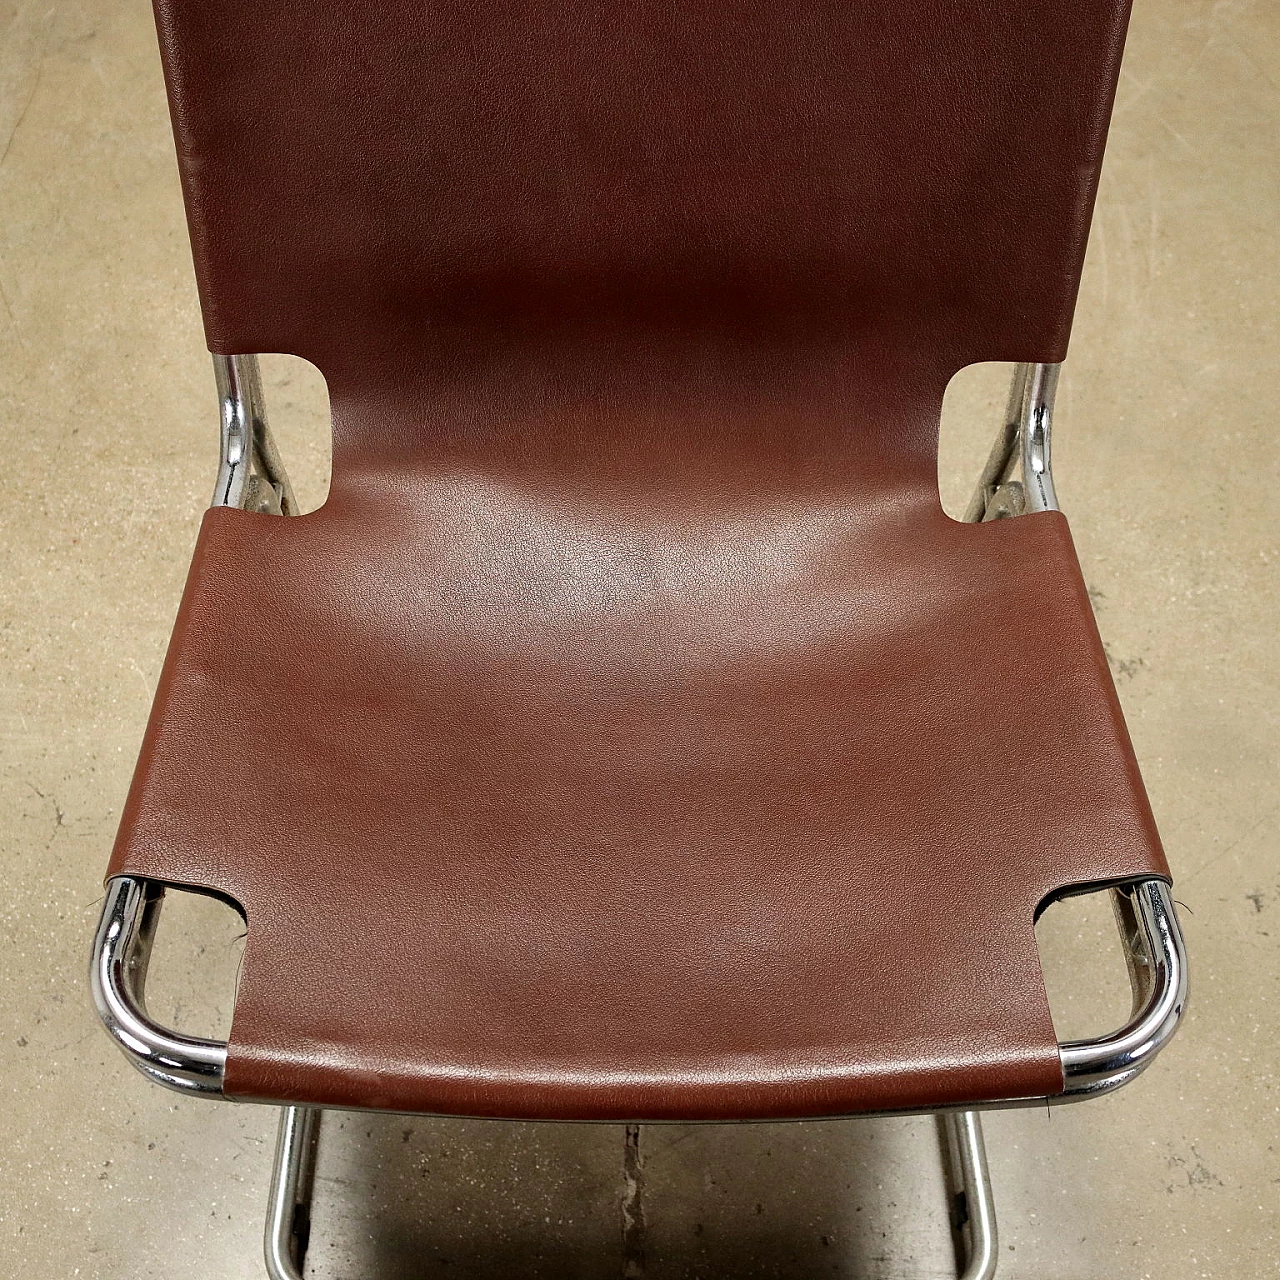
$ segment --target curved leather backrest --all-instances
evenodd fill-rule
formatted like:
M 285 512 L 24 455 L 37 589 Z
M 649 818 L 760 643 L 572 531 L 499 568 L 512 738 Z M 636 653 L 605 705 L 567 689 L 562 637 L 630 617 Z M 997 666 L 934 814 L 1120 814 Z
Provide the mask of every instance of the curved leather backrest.
M 917 374 L 935 399 L 950 373 L 973 360 L 1060 360 L 1064 353 L 1129 6 L 1122 0 L 715 0 L 677 6 L 665 0 L 330 0 L 156 0 L 209 345 L 220 353 L 279 351 L 305 356 L 325 372 L 336 400 L 395 371 L 395 381 L 517 383 L 522 364 L 606 367 L 640 348 L 654 381 L 668 388 L 734 349 L 750 367 L 758 349 L 823 348 L 858 382 L 891 360 L 903 396 Z

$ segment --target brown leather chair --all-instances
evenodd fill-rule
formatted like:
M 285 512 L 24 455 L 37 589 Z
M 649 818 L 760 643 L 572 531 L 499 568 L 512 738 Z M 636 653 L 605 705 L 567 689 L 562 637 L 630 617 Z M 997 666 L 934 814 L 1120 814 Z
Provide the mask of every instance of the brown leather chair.
M 93 982 L 104 1021 L 147 1075 L 185 1092 L 286 1105 L 268 1257 L 277 1278 L 302 1267 L 288 1233 L 318 1107 L 597 1121 L 776 1119 L 915 1110 L 947 1112 L 970 1180 L 970 1275 L 990 1275 L 995 1242 L 974 1109 L 1101 1094 L 1136 1075 L 1174 1029 L 1186 987 L 1164 861 L 1048 466 L 1048 414 L 1069 328 L 1127 16 L 1125 0 L 796 0 L 792 3 L 422 0 L 157 0 L 158 23 L 207 336 L 219 374 L 224 450 L 111 865 Z M 146 952 L 166 885 L 219 895 L 244 913 L 248 933 L 229 1043 L 196 1040 L 157 1027 L 141 1004 Z M 1115 1036 L 1060 1046 L 1049 1013 L 1032 923 L 1056 895 L 1114 887 L 1136 983 L 1135 1019 Z M 265 425 L 251 352 L 303 355 L 326 375 L 333 409 L 333 481 L 325 506 L 297 519 Z M 967 524 L 939 506 L 935 456 L 943 388 L 962 365 L 1022 361 L 1010 410 Z

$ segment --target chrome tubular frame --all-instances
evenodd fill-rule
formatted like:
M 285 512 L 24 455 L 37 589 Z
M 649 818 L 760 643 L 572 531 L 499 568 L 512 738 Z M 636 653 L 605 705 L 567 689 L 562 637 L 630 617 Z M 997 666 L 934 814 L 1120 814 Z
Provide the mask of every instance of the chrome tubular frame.
M 1068 1042 L 1059 1046 L 1065 1085 L 1061 1100 L 1071 1101 L 1111 1092 L 1131 1080 L 1147 1067 L 1176 1030 L 1187 1000 L 1187 970 L 1185 948 L 1169 884 L 1149 878 L 1114 890 L 1113 899 L 1130 974 L 1134 1005 L 1130 1021 L 1115 1034 L 1102 1038 Z
M 1153 877 L 1114 887 L 1113 896 L 1135 1001 L 1129 1023 L 1111 1035 L 1059 1044 L 1065 1089 L 1049 1098 L 1011 1099 L 988 1106 L 1019 1106 L 1072 1101 L 1111 1092 L 1139 1075 L 1174 1034 L 1185 1003 L 1187 991 L 1185 951 L 1168 884 Z M 228 1045 L 175 1033 L 152 1020 L 145 1010 L 146 973 L 165 887 L 159 882 L 128 876 L 110 879 L 92 954 L 91 983 L 94 1002 L 104 1025 L 132 1063 L 152 1080 L 188 1095 L 222 1097 Z M 965 519 L 977 522 L 1057 508 L 1050 460 L 1051 422 L 1059 365 L 1019 364 L 1015 372 L 1006 414 Z M 257 360 L 255 356 L 214 356 L 221 415 L 221 454 L 214 505 L 288 516 L 298 509 L 267 424 Z M 281 1113 L 265 1242 L 269 1280 L 302 1280 L 319 1110 L 286 1106 Z M 938 1114 L 952 1179 L 963 1280 L 993 1280 L 997 1256 L 996 1223 L 979 1117 L 975 1111 L 954 1109 Z
M 1016 366 L 1003 422 L 964 518 L 972 523 L 1058 508 L 1052 477 L 1050 455 L 1052 414 L 1061 365 L 1057 364 L 1023 364 Z
M 266 1268 L 269 1280 L 301 1280 L 310 1227 L 310 1207 L 314 1173 L 315 1151 L 321 1112 L 314 1108 L 288 1106 L 282 1108 L 278 1127 L 264 1244 Z
M 212 505 L 240 508 L 265 514 L 290 515 L 297 513 L 295 498 L 268 425 L 257 357 L 253 355 L 223 356 L 214 354 L 213 359 L 220 414 L 220 461 Z
M 203 1096 L 221 1096 L 227 1053 L 227 1044 L 185 1036 L 162 1027 L 147 1016 L 144 996 L 146 975 L 164 890 L 154 882 L 119 876 L 110 881 L 94 945 L 91 972 L 91 993 L 100 1018 L 132 1063 L 152 1080 L 181 1092 Z
M 939 1113 L 938 1120 L 948 1167 L 953 1204 L 952 1227 L 958 1239 L 960 1260 L 963 1267 L 959 1280 L 991 1280 L 995 1276 L 998 1257 L 998 1235 L 993 1197 L 979 1114 L 972 1111 Z

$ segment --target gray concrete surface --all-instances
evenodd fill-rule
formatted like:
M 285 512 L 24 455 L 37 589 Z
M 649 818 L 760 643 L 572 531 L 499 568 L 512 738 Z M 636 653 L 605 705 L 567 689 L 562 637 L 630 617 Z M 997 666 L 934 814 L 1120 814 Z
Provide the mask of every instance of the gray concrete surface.
M 1182 1036 L 1144 1079 L 1114 1097 L 1077 1108 L 995 1114 L 987 1124 L 1007 1280 L 1280 1276 L 1280 1105 L 1276 1080 L 1280 862 L 1276 859 L 1278 466 L 1273 415 L 1280 388 L 1276 324 L 1280 7 L 1260 0 L 1138 0 L 1057 431 L 1057 475 L 1177 881 L 1193 963 L 1194 1002 Z M 143 0 L 49 0 L 0 4 L 0 814 L 6 885 L 0 904 L 4 983 L 0 984 L 0 1272 L 20 1278 L 255 1277 L 274 1117 L 267 1110 L 186 1101 L 147 1085 L 108 1044 L 89 1010 L 83 973 L 103 872 L 213 467 L 215 423 L 152 28 Z M 335 1116 L 324 1130 L 311 1273 L 318 1277 L 867 1277 L 876 1280 L 953 1275 L 931 1121 L 840 1121 L 806 1126 L 646 1127 L 630 1185 L 624 1175 L 623 1129 Z M 214 904 L 188 901 L 170 911 L 156 962 L 155 1011 L 194 1028 L 226 1026 L 239 926 Z M 1098 1029 L 1113 1018 L 1123 990 L 1105 908 L 1085 902 L 1050 914 L 1040 933 L 1061 1030 Z M 315 371 L 282 358 L 268 363 L 270 399 L 303 497 L 315 506 L 325 489 L 324 393 Z M 961 507 L 995 421 L 1004 370 L 982 367 L 960 375 L 949 402 L 940 481 L 950 508 Z M 642 1225 L 623 1236 L 623 1201 L 639 1186 Z

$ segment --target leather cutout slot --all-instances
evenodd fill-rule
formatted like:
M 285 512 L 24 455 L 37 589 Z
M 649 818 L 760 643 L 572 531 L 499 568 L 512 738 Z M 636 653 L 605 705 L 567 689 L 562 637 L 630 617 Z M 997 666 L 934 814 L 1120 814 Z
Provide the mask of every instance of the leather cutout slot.
M 165 1028 L 198 1038 L 226 1040 L 229 1035 L 246 934 L 246 924 L 241 912 L 227 899 L 204 892 L 170 888 L 165 891 L 147 973 L 144 1002 L 151 1018 Z
M 1130 1017 L 1132 997 L 1111 891 L 1100 890 L 1059 897 L 1045 904 L 1036 919 L 1036 939 L 1057 1040 L 1061 1042 L 1103 1036 L 1120 1028 Z
M 325 376 L 311 361 L 293 355 L 263 354 L 259 360 L 266 406 L 272 434 L 292 485 L 298 514 L 308 513 L 324 505 L 329 493 L 332 462 L 332 440 L 330 398 Z
M 937 466 L 940 502 L 946 514 L 956 520 L 963 520 L 982 467 L 990 451 L 1005 411 L 1015 364 L 1002 362 L 983 362 L 967 366 L 955 374 L 947 385 L 942 407 Z

